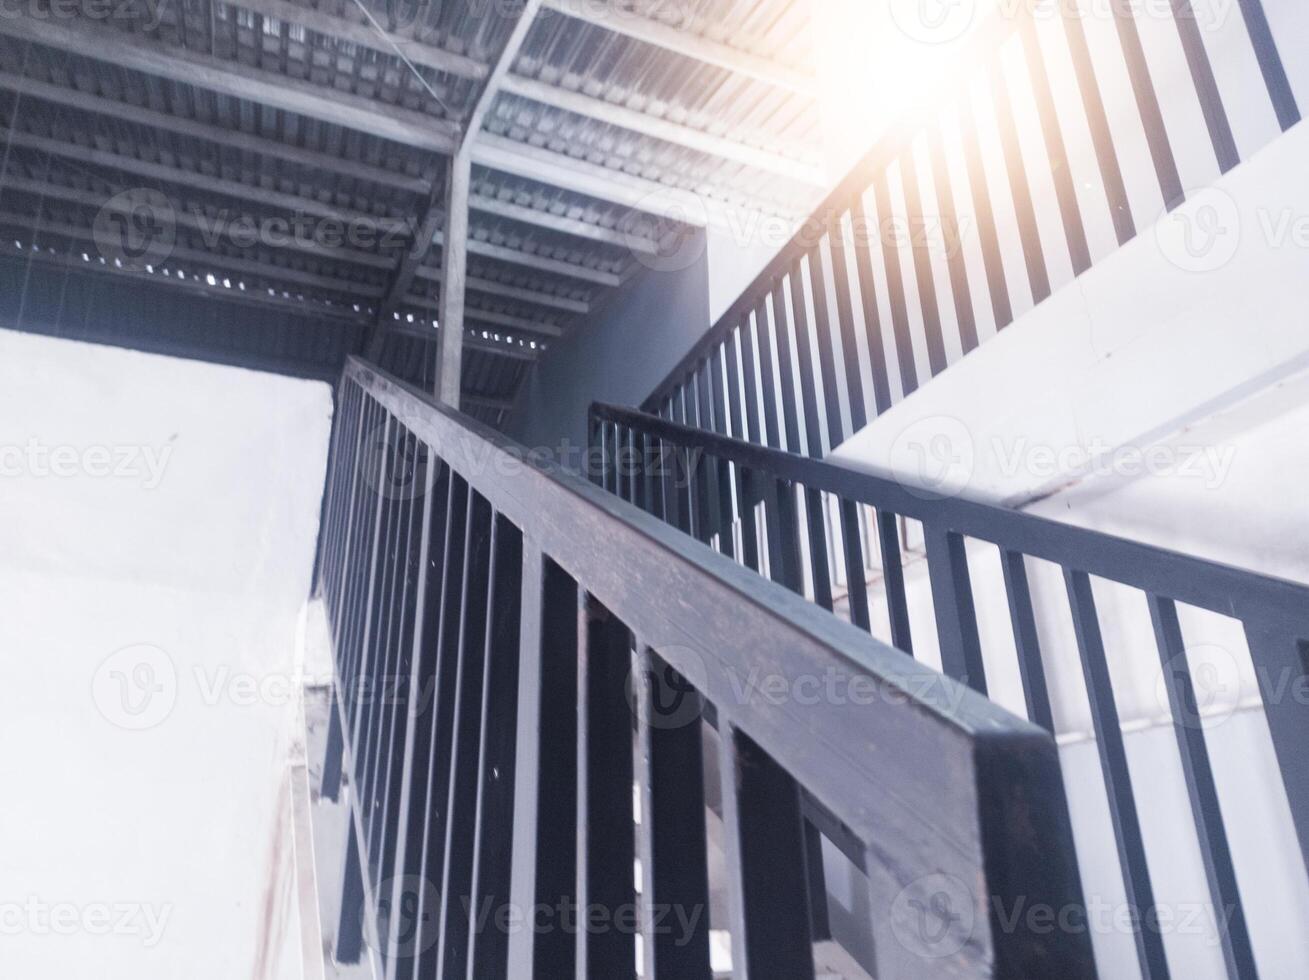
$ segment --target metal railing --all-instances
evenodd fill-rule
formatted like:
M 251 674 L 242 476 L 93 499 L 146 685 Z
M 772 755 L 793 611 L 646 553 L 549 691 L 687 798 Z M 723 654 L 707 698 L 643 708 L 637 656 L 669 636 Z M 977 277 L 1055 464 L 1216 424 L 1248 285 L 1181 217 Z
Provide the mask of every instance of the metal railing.
M 955 57 L 929 93 L 881 138 L 641 406 L 652 415 L 818 458 L 1170 212 L 1199 189 L 1183 180 L 1211 182 L 1301 119 L 1282 56 L 1303 58 L 1300 29 L 1287 1 L 1265 0 L 1241 0 L 1239 17 L 1199 14 L 1187 0 L 1162 5 L 1025 0 L 1005 3 Z M 1230 119 L 1264 119 L 1257 134 L 1243 125 L 1236 139 Z
M 879 977 L 1093 977 L 1086 935 L 1049 935 L 999 914 L 1019 900 L 1059 909 L 1082 906 L 1053 739 L 965 688 L 801 601 L 589 483 L 536 461 L 514 444 L 354 359 L 340 384 L 316 579 L 330 619 L 337 685 L 327 769 L 347 782 L 351 819 L 338 958 L 358 957 L 366 945 L 381 978 L 629 977 L 649 978 L 710 978 L 710 848 L 722 846 L 728 930 L 736 977 L 812 978 L 821 884 L 805 812 L 818 812 L 857 867 Z M 785 686 L 836 674 L 865 687 L 868 699 L 829 704 L 751 693 L 760 671 Z M 707 828 L 712 807 L 723 832 L 711 842 Z
M 912 654 L 920 637 L 911 636 L 911 612 L 901 534 L 903 519 L 921 523 L 936 636 L 943 673 L 985 695 L 988 687 L 970 570 L 979 560 L 969 552 L 979 546 L 997 548 L 1028 719 L 1050 732 L 1056 730 L 1028 571 L 1033 562 L 1048 562 L 1062 571 L 1128 902 L 1145 917 L 1153 913 L 1155 899 L 1092 579 L 1125 585 L 1145 596 L 1213 907 L 1229 913 L 1221 937 L 1228 973 L 1233 978 L 1256 977 L 1255 963 L 1191 673 L 1178 606 L 1202 609 L 1239 621 L 1246 638 L 1302 856 L 1309 863 L 1309 770 L 1302 753 L 1309 740 L 1309 707 L 1289 692 L 1309 682 L 1309 587 L 968 499 L 939 496 L 891 479 L 729 438 L 614 406 L 594 405 L 590 418 L 591 475 L 602 487 L 831 612 L 837 565 L 843 565 L 850 623 L 871 630 L 865 542 L 871 536 L 880 550 L 878 589 L 886 593 L 886 632 L 896 648 Z M 1143 977 L 1168 976 L 1162 932 L 1142 928 L 1134 933 Z

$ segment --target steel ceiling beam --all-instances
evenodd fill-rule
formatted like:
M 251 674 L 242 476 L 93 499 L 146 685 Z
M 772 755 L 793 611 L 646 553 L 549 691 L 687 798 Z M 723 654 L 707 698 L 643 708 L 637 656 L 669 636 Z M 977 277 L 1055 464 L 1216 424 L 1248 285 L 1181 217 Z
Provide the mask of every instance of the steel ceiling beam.
M 376 299 L 381 297 L 384 288 L 380 285 L 347 281 L 261 261 L 174 245 L 170 250 L 169 259 L 200 265 L 210 271 L 219 271 L 256 277 L 274 284 L 283 284 L 292 289 L 307 287 L 332 291 L 353 297 Z M 50 234 L 95 243 L 95 235 L 91 228 L 48 219 L 34 215 L 0 210 L 0 223 L 24 229 L 25 234 L 36 236 Z
M 7 137 L 9 144 L 115 169 L 135 175 L 298 213 L 303 213 L 345 224 L 365 223 L 384 233 L 402 231 L 408 226 L 405 219 L 372 215 L 356 209 L 337 207 L 312 198 L 264 188 L 170 165 L 155 163 L 126 155 L 18 131 L 11 131 Z
M 252 67 L 182 48 L 148 41 L 116 29 L 94 28 L 17 13 L 0 19 L 0 34 L 69 52 L 98 61 L 192 85 L 218 93 L 255 102 L 438 153 L 452 153 L 461 134 L 458 125 L 433 116 L 320 86 L 308 81 Z
M 579 315 L 587 315 L 591 309 L 589 301 L 514 286 L 504 283 L 471 275 L 466 278 L 467 289 L 506 298 L 516 299 L 530 304 L 548 307 Z M 441 270 L 428 266 L 421 266 L 416 276 L 440 283 L 442 277 Z
M 473 193 L 470 197 L 470 206 L 473 210 L 536 226 L 562 234 L 625 249 L 634 253 L 653 255 L 658 253 L 658 244 L 637 234 L 627 234 L 619 230 L 555 214 L 509 201 Z
M 796 159 L 629 108 L 623 105 L 517 75 L 508 75 L 500 87 L 503 92 L 702 153 L 754 168 L 816 187 L 824 187 L 827 183 L 820 168 Z
M 228 5 L 247 10 L 288 23 L 301 25 L 319 34 L 333 37 L 374 50 L 389 56 L 400 55 L 414 65 L 428 67 L 442 72 L 477 81 L 486 79 L 489 67 L 478 60 L 397 34 L 381 30 L 368 23 L 336 16 L 286 0 L 238 0 Z M 345 10 L 356 9 L 347 4 Z
M 395 260 L 391 257 L 342 246 L 333 248 L 299 236 L 289 235 L 281 237 L 277 242 L 264 242 L 268 247 L 288 249 L 328 260 L 349 263 L 387 271 L 394 268 Z M 57 183 L 5 174 L 0 191 L 12 191 L 40 197 L 50 197 L 91 208 L 99 209 L 108 205 L 111 200 L 100 194 L 61 185 Z M 212 222 L 184 209 L 175 209 L 173 217 L 178 226 L 205 234 L 213 233 Z M 231 216 L 234 220 L 247 218 L 257 222 L 257 217 L 243 213 Z M 124 204 L 119 206 L 121 210 L 128 210 Z
M 58 105 L 221 145 L 229 148 L 275 158 L 310 169 L 322 170 L 416 194 L 427 194 L 430 190 L 430 181 L 320 152 L 301 148 L 276 140 L 180 117 L 70 88 L 36 80 L 7 72 L 0 72 L 0 88 Z
M 554 338 L 562 337 L 566 331 L 559 326 L 509 314 L 466 307 L 466 320 L 479 322 L 487 325 L 531 334 L 535 336 Z M 438 311 L 440 307 L 439 300 L 412 293 L 404 299 L 401 305 L 407 307 Z
M 708 199 L 694 193 L 593 163 L 489 133 L 482 133 L 472 149 L 474 161 L 482 166 L 518 177 L 556 186 L 582 195 L 604 200 L 695 227 L 707 227 L 714 209 Z
M 678 29 L 668 24 L 598 0 L 543 0 L 546 8 L 569 17 L 677 54 L 808 97 L 818 97 L 818 84 L 815 76 L 726 44 Z
M 553 275 L 558 275 L 611 288 L 621 287 L 622 279 L 618 275 L 572 263 L 546 257 L 475 239 L 467 239 L 467 253 L 494 260 L 517 265 Z M 438 230 L 433 236 L 432 244 L 442 247 L 444 252 L 445 234 Z

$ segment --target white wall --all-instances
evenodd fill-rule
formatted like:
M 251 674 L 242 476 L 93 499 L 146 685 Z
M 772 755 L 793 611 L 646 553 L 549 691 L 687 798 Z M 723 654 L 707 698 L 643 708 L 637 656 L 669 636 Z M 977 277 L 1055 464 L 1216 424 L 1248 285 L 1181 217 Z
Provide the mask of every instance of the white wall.
M 263 980 L 299 977 L 299 935 L 286 851 L 292 847 L 287 777 L 296 617 L 309 586 L 331 411 L 328 387 L 240 370 L 0 331 L 0 745 L 0 778 L 9 800 L 0 812 L 0 972 L 14 977 L 99 977 L 108 980 Z M 52 906 L 70 921 L 50 923 Z M 120 925 L 119 910 L 138 910 Z
M 1309 241 L 1293 231 L 1309 227 L 1309 191 L 1302 178 L 1309 151 L 1309 127 L 1300 125 L 1169 218 L 1120 250 L 857 434 L 832 455 L 840 460 L 938 490 L 1021 504 L 1039 514 L 1309 583 L 1309 530 L 1304 501 L 1309 478 L 1309 333 L 1302 296 L 1309 265 Z M 1209 709 L 1208 738 L 1261 977 L 1299 978 L 1309 954 L 1309 891 L 1245 643 L 1234 620 L 1182 609 L 1188 653 Z M 1174 909 L 1202 908 L 1208 899 L 1144 598 L 1137 592 L 1096 582 L 1117 706 L 1126 727 L 1129 759 L 1159 902 Z M 1056 568 L 1028 562 L 1088 896 L 1113 904 L 1123 895 L 1066 596 Z M 992 697 L 1021 714 L 1024 708 L 995 548 L 975 545 L 969 552 Z M 1225 976 L 1211 921 L 1206 929 L 1166 936 L 1166 947 L 1176 975 L 1201 978 Z M 925 567 L 916 559 L 909 570 L 916 655 L 939 665 Z M 1130 934 L 1112 930 L 1095 936 L 1103 976 L 1136 977 Z M 1211 229 L 1208 250 L 1185 248 L 1191 234 Z

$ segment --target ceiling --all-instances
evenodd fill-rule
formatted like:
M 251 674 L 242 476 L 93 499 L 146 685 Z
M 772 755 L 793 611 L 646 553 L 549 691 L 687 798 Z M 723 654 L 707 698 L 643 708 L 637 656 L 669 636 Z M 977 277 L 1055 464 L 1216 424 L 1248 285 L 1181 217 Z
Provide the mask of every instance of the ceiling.
M 305 320 L 336 337 L 314 340 L 315 351 L 362 352 L 376 333 L 382 365 L 422 384 L 431 382 L 441 273 L 441 233 L 424 243 L 423 224 L 440 229 L 446 159 L 465 141 L 473 158 L 463 379 L 465 408 L 487 422 L 501 424 L 531 363 L 627 282 L 670 236 L 740 211 L 799 217 L 824 191 L 810 41 L 810 0 L 272 0 L 82 0 L 0 17 L 0 260 L 59 277 L 113 276 L 145 289 L 184 291 L 228 309 L 231 324 L 260 307 L 260 333 L 287 325 L 277 358 L 294 366 Z M 138 256 L 105 247 L 105 233 L 137 220 L 147 207 L 151 248 Z M 190 354 L 239 361 L 240 330 L 210 342 L 191 337 Z M 399 276 L 408 255 L 413 278 Z

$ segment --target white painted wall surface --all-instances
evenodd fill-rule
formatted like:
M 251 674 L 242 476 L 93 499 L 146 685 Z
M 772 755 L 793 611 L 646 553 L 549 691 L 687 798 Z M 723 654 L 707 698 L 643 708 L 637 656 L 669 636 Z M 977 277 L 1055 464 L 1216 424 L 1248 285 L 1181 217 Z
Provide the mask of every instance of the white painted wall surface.
M 0 331 L 0 745 L 0 776 L 8 800 L 0 810 L 0 973 L 7 977 L 124 980 L 295 980 L 301 976 L 287 775 L 297 614 L 308 592 L 331 414 L 330 391 L 323 384 Z
M 1309 583 L 1309 447 L 1309 322 L 1302 297 L 1309 268 L 1309 189 L 1302 178 L 1309 155 L 1309 128 L 1302 124 L 1200 195 L 879 418 L 833 453 L 844 462 L 940 490 L 1026 506 L 1030 512 Z M 1207 736 L 1261 976 L 1281 980 L 1303 977 L 1309 955 L 1309 889 L 1244 639 L 1233 620 L 1183 608 L 1183 628 L 1202 701 L 1208 700 Z M 1198 850 L 1144 598 L 1138 593 L 1097 581 L 1096 594 L 1153 876 L 1159 903 L 1195 919 L 1196 929 L 1176 927 L 1164 942 L 1176 976 L 1224 977 Z M 1028 561 L 1088 897 L 1115 907 L 1123 893 L 1066 596 L 1057 569 Z M 969 552 L 991 696 L 1021 715 L 1024 707 L 995 548 L 973 544 Z M 925 566 L 918 554 L 907 568 L 916 656 L 938 666 Z M 1137 977 L 1130 932 L 1109 927 L 1094 936 L 1103 976 Z M 873 612 L 884 623 L 884 601 Z

